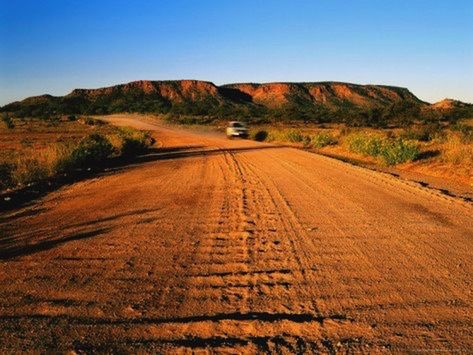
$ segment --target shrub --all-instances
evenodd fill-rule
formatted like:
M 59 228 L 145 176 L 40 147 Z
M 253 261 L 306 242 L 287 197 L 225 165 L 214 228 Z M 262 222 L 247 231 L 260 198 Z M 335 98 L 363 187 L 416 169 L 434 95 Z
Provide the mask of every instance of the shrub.
M 133 156 L 144 153 L 155 141 L 152 137 L 149 132 L 140 131 L 128 128 L 124 128 L 120 130 L 119 136 L 122 140 L 121 150 L 120 152 L 122 156 L 128 157 Z
M 19 185 L 24 185 L 41 180 L 53 175 L 57 172 L 57 163 L 65 157 L 69 157 L 72 150 L 70 147 L 64 144 L 53 144 L 46 148 L 38 150 L 26 148 L 21 155 L 8 157 L 6 161 L 0 164 L 0 190 Z
M 117 134 L 113 134 L 108 137 L 98 134 L 92 134 L 84 138 L 77 143 L 72 142 L 51 144 L 50 146 L 39 150 L 35 150 L 31 148 L 25 148 L 21 156 L 5 156 L 0 163 L 0 191 L 18 185 L 25 185 L 45 178 L 56 174 L 65 172 L 70 173 L 77 169 L 95 166 L 101 163 L 111 156 L 114 152 L 119 155 L 132 156 L 142 152 L 155 142 L 154 140 L 148 133 L 130 129 L 123 129 Z
M 473 167 L 473 144 L 464 142 L 464 137 L 460 135 L 450 132 L 447 137 L 444 143 L 441 147 L 441 161 L 455 165 Z
M 321 132 L 314 135 L 310 136 L 310 145 L 314 147 L 315 148 L 321 148 L 330 145 L 336 144 L 337 142 L 335 138 L 329 134 Z
M 404 139 L 397 139 L 393 140 L 386 140 L 383 144 L 380 155 L 384 163 L 388 165 L 393 165 L 410 161 L 413 161 L 417 159 L 420 153 L 420 151 L 418 147 L 415 143 L 403 140 Z
M 414 128 L 410 128 L 403 131 L 400 135 L 401 138 L 409 140 L 416 140 L 426 142 L 442 137 L 442 130 L 440 125 L 436 124 L 432 124 L 426 126 Z
M 303 142 L 305 137 L 301 132 L 297 130 L 292 129 L 285 132 L 284 133 L 284 140 L 290 142 L 296 143 L 299 142 Z
M 4 112 L 1 117 L 2 120 L 5 125 L 8 129 L 13 129 L 15 126 L 12 119 L 8 113 Z
M 261 141 L 275 141 L 282 142 L 301 143 L 305 146 L 311 146 L 311 136 L 304 134 L 300 131 L 295 129 L 283 129 L 281 130 L 272 130 L 268 131 L 262 130 L 255 132 L 252 136 L 254 140 Z
M 80 141 L 77 147 L 73 149 L 70 155 L 66 156 L 59 160 L 56 166 L 58 171 L 69 171 L 78 168 L 82 168 L 95 165 L 103 161 L 113 153 L 113 146 L 107 139 L 107 138 L 99 134 L 91 134 Z
M 17 159 L 11 175 L 13 181 L 17 184 L 21 185 L 25 185 L 35 181 L 41 180 L 45 178 L 49 175 L 49 170 L 47 165 L 40 159 L 36 157 L 24 157 Z
M 461 141 L 464 143 L 472 143 L 473 141 L 473 127 L 464 124 L 458 123 L 456 123 L 456 124 L 452 126 L 452 130 L 455 131 L 459 132 L 461 136 Z
M 92 126 L 97 126 L 106 124 L 104 121 L 98 120 L 92 117 L 85 117 L 80 120 L 84 124 Z
M 121 152 L 122 156 L 127 157 L 134 156 L 143 153 L 147 148 L 147 146 L 145 142 L 139 139 L 130 137 L 126 137 L 123 142 Z
M 268 132 L 264 130 L 260 130 L 255 132 L 252 134 L 252 139 L 256 140 L 257 141 L 265 141 L 268 137 Z
M 123 138 L 118 134 L 112 133 L 114 134 L 109 134 L 106 136 L 107 140 L 111 143 L 112 147 L 113 147 L 114 155 L 120 155 L 121 153 L 122 148 L 123 144 Z
M 379 158 L 387 165 L 392 165 L 414 160 L 418 158 L 420 151 L 418 147 L 415 143 L 399 138 L 395 139 L 385 138 L 379 136 L 366 134 L 364 131 L 347 136 L 347 142 L 349 150 L 366 155 Z
M 348 145 L 349 150 L 354 152 L 376 157 L 380 155 L 381 150 L 383 141 L 381 137 L 377 136 L 370 135 L 363 132 L 359 132 L 357 133 L 353 133 L 348 136 L 346 141 Z
M 69 161 L 72 153 L 78 146 L 71 142 L 66 143 L 62 142 L 50 146 L 42 151 L 41 154 L 43 161 L 49 166 L 50 174 L 51 175 L 64 171 L 63 166 L 66 161 Z
M 281 140 L 281 136 L 280 132 L 272 130 L 271 129 L 268 133 L 266 140 L 267 141 L 271 142 L 272 141 L 279 141 Z
M 13 165 L 5 162 L 1 162 L 0 165 L 0 191 L 12 186 L 13 182 L 12 175 L 12 171 L 14 167 Z

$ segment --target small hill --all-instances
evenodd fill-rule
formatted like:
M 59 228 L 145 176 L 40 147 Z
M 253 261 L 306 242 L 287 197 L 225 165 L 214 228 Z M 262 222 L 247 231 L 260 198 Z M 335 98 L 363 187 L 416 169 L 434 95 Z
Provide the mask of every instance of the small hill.
M 0 109 L 19 117 L 48 117 L 65 114 L 105 114 L 123 112 L 136 112 L 166 114 L 169 119 L 179 122 L 182 118 L 193 117 L 193 122 L 209 122 L 214 120 L 231 118 L 264 121 L 298 120 L 316 122 L 343 122 L 354 125 L 374 125 L 401 124 L 426 117 L 438 119 L 442 115 L 460 112 L 463 116 L 466 110 L 471 111 L 470 105 L 453 100 L 447 100 L 431 105 L 420 100 L 406 88 L 378 85 L 365 85 L 337 82 L 313 82 L 291 83 L 286 82 L 264 83 L 240 83 L 217 86 L 209 81 L 189 80 L 155 81 L 141 80 L 113 86 L 95 89 L 76 89 L 64 96 L 43 95 L 29 98 L 6 105 Z
M 447 98 L 443 100 L 442 100 L 431 105 L 431 108 L 438 110 L 449 111 L 447 110 L 462 109 L 472 107 L 473 105 L 456 100 Z

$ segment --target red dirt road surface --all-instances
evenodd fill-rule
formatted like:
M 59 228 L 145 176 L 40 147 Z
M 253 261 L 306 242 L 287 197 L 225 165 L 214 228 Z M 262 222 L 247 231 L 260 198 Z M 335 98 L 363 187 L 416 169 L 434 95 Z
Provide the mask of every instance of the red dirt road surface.
M 121 352 L 268 352 L 283 353 L 413 351 L 471 351 L 473 344 L 472 268 L 473 252 L 473 208 L 470 204 L 406 181 L 299 150 L 242 140 L 226 140 L 223 136 L 173 129 L 124 117 L 112 117 L 114 123 L 155 130 L 164 149 L 140 159 L 137 163 L 61 188 L 31 206 L 0 215 L 0 349 L 4 352 L 30 351 Z

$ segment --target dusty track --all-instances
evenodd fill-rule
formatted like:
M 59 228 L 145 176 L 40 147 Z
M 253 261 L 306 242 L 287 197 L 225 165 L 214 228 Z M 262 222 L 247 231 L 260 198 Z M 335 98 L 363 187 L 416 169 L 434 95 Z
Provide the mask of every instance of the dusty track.
M 473 347 L 472 267 L 473 251 L 473 210 L 471 205 L 395 178 L 301 151 L 247 141 L 228 141 L 219 136 L 196 134 L 134 121 L 138 127 L 157 130 L 167 151 L 147 157 L 148 162 L 131 166 L 61 189 L 31 207 L 0 217 L 0 347 L 4 351 L 56 349 L 61 350 L 169 351 L 202 349 L 247 351 L 302 352 L 401 350 L 430 350 L 467 351 Z M 115 123 L 130 124 L 131 120 L 114 118 Z

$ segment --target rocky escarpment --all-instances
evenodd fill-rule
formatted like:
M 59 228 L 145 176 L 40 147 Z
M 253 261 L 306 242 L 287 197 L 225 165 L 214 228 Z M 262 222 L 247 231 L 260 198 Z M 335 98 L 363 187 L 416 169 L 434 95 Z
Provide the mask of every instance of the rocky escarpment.
M 217 86 L 211 82 L 195 80 L 181 80 L 159 81 L 140 80 L 124 84 L 94 89 L 76 89 L 64 96 L 45 95 L 33 97 L 6 105 L 0 109 L 21 117 L 39 116 L 44 117 L 61 114 L 104 114 L 120 112 L 128 112 L 171 113 L 173 117 L 182 116 L 204 117 L 214 119 L 236 118 L 282 120 L 286 119 L 322 122 L 344 122 L 353 118 L 355 124 L 368 124 L 372 121 L 385 122 L 400 118 L 404 120 L 415 119 L 421 114 L 436 119 L 455 112 L 455 117 L 471 112 L 471 105 L 448 99 L 432 105 L 420 100 L 406 88 L 380 85 L 365 85 L 337 82 L 313 82 L 291 83 L 286 82 L 264 83 L 240 83 Z

